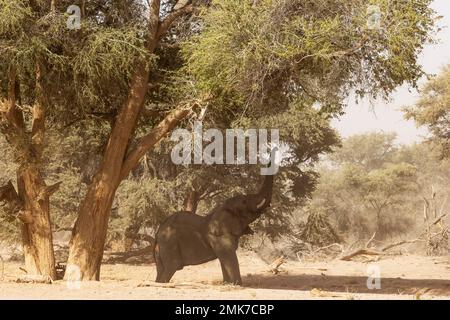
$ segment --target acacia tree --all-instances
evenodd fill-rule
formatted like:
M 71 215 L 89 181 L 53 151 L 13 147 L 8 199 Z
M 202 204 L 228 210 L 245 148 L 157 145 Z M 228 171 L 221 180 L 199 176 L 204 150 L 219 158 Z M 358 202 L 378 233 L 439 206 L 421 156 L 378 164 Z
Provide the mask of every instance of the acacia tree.
M 118 184 L 138 161 L 140 157 L 190 112 L 187 107 L 170 113 L 135 145 L 133 151 L 128 148 L 146 97 L 153 53 L 159 42 L 177 18 L 191 11 L 192 7 L 188 2 L 176 7 L 168 1 L 164 10 L 160 10 L 160 1 L 153 1 L 147 9 L 150 16 L 143 18 L 140 12 L 146 12 L 141 1 L 113 4 L 106 1 L 81 2 L 85 21 L 79 32 L 68 30 L 65 25 L 66 17 L 59 10 L 70 5 L 69 1 L 32 1 L 18 0 L 0 2 L 0 21 L 1 49 L 7 58 L 2 63 L 4 89 L 2 96 L 7 97 L 2 102 L 2 131 L 16 150 L 16 160 L 20 165 L 18 172 L 18 195 L 11 183 L 2 188 L 1 200 L 8 201 L 12 212 L 17 212 L 23 223 L 23 243 L 27 272 L 55 277 L 55 269 L 49 208 L 49 198 L 59 184 L 49 187 L 43 182 L 42 159 L 45 137 L 45 125 L 59 121 L 62 117 L 76 114 L 69 107 L 79 107 L 84 116 L 92 109 L 104 106 L 110 110 L 117 110 L 102 163 L 91 183 L 84 201 L 80 207 L 78 220 L 73 232 L 69 262 L 80 267 L 84 279 L 98 279 L 109 212 Z M 32 105 L 31 118 L 26 111 L 27 105 Z M 115 106 L 118 99 L 123 99 L 121 106 Z
M 133 148 L 129 149 L 129 145 L 133 136 L 147 93 L 150 74 L 150 69 L 146 61 L 142 60 L 137 62 L 133 72 L 129 88 L 128 96 L 120 108 L 114 122 L 101 164 L 91 183 L 88 188 L 85 198 L 81 204 L 70 244 L 69 256 L 67 264 L 79 266 L 83 280 L 99 280 L 101 266 L 109 216 L 116 191 L 120 183 L 138 163 L 142 156 L 178 124 L 190 112 L 189 108 L 176 109 L 168 115 L 150 132 L 139 140 Z M 145 47 L 148 54 L 153 54 L 158 45 L 161 38 L 168 30 L 177 17 L 193 9 L 188 1 L 178 7 L 173 6 L 173 11 L 163 18 L 161 16 L 161 4 L 159 0 L 153 0 L 149 5 Z
M 371 5 L 378 5 L 382 14 L 381 28 L 367 29 L 367 3 L 363 1 L 279 1 L 275 0 L 239 2 L 230 0 L 214 1 L 214 6 L 202 16 L 203 30 L 182 48 L 186 59 L 186 71 L 194 80 L 196 90 L 208 92 L 214 97 L 215 108 L 221 111 L 222 118 L 229 114 L 231 125 L 243 127 L 269 127 L 273 124 L 282 130 L 291 129 L 289 133 L 297 133 L 295 126 L 303 126 L 303 133 L 308 132 L 304 127 L 314 125 L 314 121 L 300 121 L 296 116 L 300 110 L 313 106 L 325 119 L 345 113 L 345 99 L 352 92 L 356 92 L 357 96 L 386 97 L 398 86 L 406 82 L 415 87 L 423 72 L 417 62 L 417 57 L 424 43 L 428 42 L 434 26 L 434 12 L 429 8 L 430 0 L 411 3 L 403 2 L 371 1 Z M 308 163 L 308 157 L 304 158 L 301 153 L 324 145 L 314 145 L 314 136 L 300 136 L 289 143 L 295 154 L 290 165 Z M 307 181 L 298 180 L 297 187 L 308 189 Z M 312 130 L 308 133 L 322 134 L 327 130 Z M 300 139 L 307 139 L 311 144 L 299 145 Z M 293 177 L 299 178 L 298 172 L 286 170 Z
M 10 182 L 0 190 L 0 201 L 7 201 L 12 212 L 21 220 L 22 238 L 26 269 L 30 273 L 47 275 L 56 278 L 49 207 L 49 199 L 52 193 L 57 189 L 58 184 L 48 187 L 43 178 L 41 164 L 44 146 L 45 130 L 45 119 L 48 103 L 44 78 L 47 74 L 45 57 L 37 44 L 32 45 L 31 54 L 23 58 L 24 62 L 19 69 L 18 56 L 12 57 L 9 53 L 15 49 L 19 52 L 22 46 L 33 41 L 38 30 L 32 30 L 28 24 L 36 21 L 34 16 L 40 9 L 32 0 L 28 5 L 23 1 L 0 1 L 0 27 L 1 51 L 6 54 L 6 63 L 2 63 L 1 69 L 4 73 L 2 80 L 6 83 L 2 101 L 0 100 L 1 130 L 15 151 L 15 158 L 19 165 L 17 172 L 17 180 L 18 192 Z M 20 106 L 24 102 L 28 102 L 30 107 L 28 115 Z M 25 88 L 32 91 L 33 98 L 29 99 L 23 92 Z M 29 73 L 27 79 L 21 77 L 20 72 L 25 72 Z M 48 9 L 47 14 L 53 14 L 54 7 Z M 13 49 L 7 49 L 7 45 L 12 45 Z

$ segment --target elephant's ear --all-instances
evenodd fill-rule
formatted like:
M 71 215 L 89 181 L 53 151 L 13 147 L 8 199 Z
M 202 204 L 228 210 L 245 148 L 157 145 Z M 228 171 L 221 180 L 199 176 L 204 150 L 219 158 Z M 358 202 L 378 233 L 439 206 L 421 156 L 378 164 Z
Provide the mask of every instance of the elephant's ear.
M 221 211 L 216 213 L 212 216 L 210 221 L 208 225 L 208 233 L 217 236 L 222 236 L 227 234 L 235 236 L 241 236 L 245 227 L 241 225 L 241 224 L 238 218 L 234 216 L 230 213 L 226 211 Z

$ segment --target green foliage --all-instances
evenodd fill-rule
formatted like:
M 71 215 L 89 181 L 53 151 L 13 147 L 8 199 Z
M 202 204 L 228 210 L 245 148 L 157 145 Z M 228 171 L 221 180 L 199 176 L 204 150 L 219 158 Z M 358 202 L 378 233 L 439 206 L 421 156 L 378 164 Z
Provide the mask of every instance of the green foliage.
M 9 0 L 0 0 L 0 37 L 8 35 L 13 35 L 16 37 L 20 37 L 20 36 L 28 26 L 27 23 L 31 17 L 32 13 L 28 5 L 28 1 L 24 0 L 17 0 L 13 1 Z
M 342 148 L 337 150 L 330 158 L 331 163 L 320 170 L 321 177 L 320 182 L 309 206 L 309 210 L 313 212 L 321 212 L 327 214 L 337 227 L 339 232 L 346 235 L 346 238 L 367 238 L 377 231 L 377 239 L 398 236 L 412 231 L 419 215 L 421 198 L 417 196 L 421 191 L 419 183 L 420 169 L 408 158 L 398 156 L 405 148 L 400 150 L 394 143 L 395 135 L 373 133 L 371 134 L 353 136 L 345 140 Z
M 153 236 L 160 223 L 172 213 L 176 211 L 176 199 L 170 199 L 174 196 L 173 189 L 176 183 L 155 178 L 145 177 L 138 180 L 128 180 L 122 183 L 118 191 L 116 204 L 118 208 L 114 212 L 111 222 L 111 226 L 108 235 L 109 240 L 124 240 L 124 236 L 127 236 L 127 228 L 131 228 L 135 227 L 137 234 L 151 233 Z
M 405 108 L 406 117 L 409 119 L 414 119 L 419 126 L 424 126 L 430 131 L 432 140 L 441 146 L 443 155 L 449 157 L 450 145 L 449 141 L 450 137 L 450 66 L 447 66 L 440 75 L 432 79 L 422 88 L 420 100 L 413 106 Z
M 77 92 L 77 100 L 82 107 L 87 108 L 83 103 L 87 101 L 90 106 L 94 106 L 96 111 L 102 110 L 102 106 L 108 110 L 112 109 L 110 101 L 113 99 L 120 101 L 122 97 L 118 95 L 114 97 L 114 90 L 120 91 L 127 88 L 137 61 L 146 61 L 148 69 L 151 67 L 154 57 L 149 57 L 145 49 L 144 41 L 138 35 L 138 30 L 127 27 L 121 28 L 100 28 L 88 36 L 84 40 L 83 44 L 76 55 L 71 62 L 74 78 L 74 85 L 73 89 Z
M 149 66 L 155 64 L 155 58 L 148 55 L 145 49 L 145 40 L 141 29 L 143 21 L 138 9 L 143 7 L 137 5 L 141 1 L 127 1 L 130 8 L 118 8 L 103 1 L 88 4 L 86 9 L 89 16 L 83 20 L 81 31 L 69 30 L 66 25 L 68 16 L 62 11 L 50 12 L 48 3 L 38 2 L 33 8 L 29 1 L 3 1 L 9 4 L 0 6 L 0 53 L 4 59 L 0 61 L 0 75 L 1 93 L 6 87 L 7 70 L 12 64 L 17 68 L 20 80 L 22 103 L 32 105 L 34 100 L 36 62 L 38 58 L 46 65 L 45 83 L 47 95 L 53 107 L 47 110 L 47 115 L 51 120 L 50 125 L 65 125 L 77 118 L 83 118 L 92 113 L 114 113 L 125 99 L 133 68 L 139 63 Z M 119 20 L 117 13 L 125 13 Z M 64 9 L 74 3 L 67 1 L 67 5 Z
M 274 112 L 286 107 L 286 103 L 293 95 L 307 97 L 320 104 L 324 111 L 342 112 L 343 98 L 353 89 L 361 96 L 368 94 L 372 96 L 387 95 L 398 86 L 406 82 L 413 84 L 423 75 L 417 57 L 424 44 L 431 40 L 430 34 L 434 27 L 435 14 L 429 6 L 431 0 L 423 0 L 414 2 L 378 0 L 370 3 L 379 5 L 383 14 L 382 29 L 370 31 L 367 27 L 367 1 L 356 0 L 346 1 L 263 0 L 255 2 L 247 1 L 219 0 L 213 2 L 213 7 L 203 13 L 202 32 L 185 46 L 183 51 L 188 63 L 186 69 L 194 78 L 201 89 L 237 105 L 239 112 L 247 112 L 249 104 L 253 109 L 258 105 L 265 106 Z
M 397 136 L 393 133 L 386 134 L 384 133 L 378 133 L 374 132 L 366 135 L 353 135 L 346 139 L 345 144 L 334 153 L 330 155 L 329 159 L 336 164 L 356 164 L 363 167 L 371 169 L 379 168 L 384 163 L 391 160 L 396 151 L 395 140 Z

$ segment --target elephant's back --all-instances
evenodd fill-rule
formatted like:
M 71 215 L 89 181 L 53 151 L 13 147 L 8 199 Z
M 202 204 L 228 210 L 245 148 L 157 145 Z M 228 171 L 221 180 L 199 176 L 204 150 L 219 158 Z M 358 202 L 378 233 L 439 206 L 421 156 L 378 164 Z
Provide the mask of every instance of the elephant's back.
M 184 211 L 179 212 L 175 213 L 162 222 L 158 229 L 156 236 L 160 235 L 162 231 L 169 229 L 181 229 L 185 230 L 192 229 L 196 230 L 200 232 L 204 230 L 206 227 L 208 219 L 205 217 L 194 214 L 190 212 Z

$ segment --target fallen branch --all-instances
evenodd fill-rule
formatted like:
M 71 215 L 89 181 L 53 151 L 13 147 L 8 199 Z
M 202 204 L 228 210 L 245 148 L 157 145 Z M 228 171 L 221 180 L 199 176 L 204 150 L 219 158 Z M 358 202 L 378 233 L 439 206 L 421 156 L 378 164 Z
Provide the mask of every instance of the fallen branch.
M 273 274 L 277 274 L 281 271 L 279 271 L 279 267 L 284 263 L 286 262 L 284 256 L 280 256 L 280 257 L 275 260 L 275 261 L 271 263 L 270 268 L 270 272 L 275 273 Z
M 404 240 L 388 245 L 381 249 L 382 252 L 384 252 L 393 248 L 399 246 L 406 244 L 410 244 L 418 242 L 423 241 L 419 236 L 419 238 L 411 240 Z
M 422 238 L 428 233 L 429 227 L 429 225 L 419 236 L 418 238 L 410 240 L 404 240 L 388 245 L 381 249 L 382 253 L 393 248 L 399 246 L 406 244 L 410 244 L 418 242 L 423 240 Z M 449 214 L 447 213 L 443 214 L 442 214 L 433 221 L 430 226 L 433 226 L 439 223 L 444 218 Z
M 342 253 L 343 251 L 343 246 L 341 244 L 337 243 L 332 243 L 334 244 L 331 244 L 327 246 L 322 247 L 314 250 L 313 253 L 316 253 L 320 251 L 328 249 L 335 246 L 339 247 L 341 250 Z
M 199 289 L 210 288 L 213 286 L 211 285 L 204 284 L 198 283 L 192 283 L 188 282 L 178 283 L 164 283 L 148 282 L 144 282 L 139 284 L 138 283 L 137 287 L 152 287 L 165 288 L 169 288 L 173 289 L 179 287 L 185 288 L 188 289 Z
M 384 253 L 382 252 L 376 251 L 368 249 L 360 249 L 350 254 L 340 258 L 340 260 L 347 261 L 349 261 L 356 256 L 361 255 L 379 255 L 377 256 L 384 255 Z
M 375 251 L 367 248 L 372 241 L 375 237 L 375 232 L 366 244 L 365 248 L 356 251 L 352 253 L 340 258 L 340 260 L 346 261 L 350 261 L 353 257 L 361 255 L 376 255 L 380 256 L 382 255 L 386 255 L 386 251 L 391 250 L 391 249 L 402 245 L 415 243 L 420 241 L 424 241 L 423 237 L 428 234 L 429 234 L 429 230 L 430 226 L 433 226 L 439 223 L 444 218 L 449 214 L 445 212 L 435 219 L 432 223 L 428 225 L 422 233 L 417 238 L 409 240 L 404 240 L 394 243 L 387 245 L 379 250 L 381 251 Z
M 34 275 L 26 275 L 21 277 L 16 280 L 17 283 L 36 283 L 47 284 L 51 284 L 54 282 L 53 281 L 50 276 Z
M 376 232 L 374 232 L 374 234 L 372 236 L 365 245 L 365 248 L 368 248 L 370 244 L 374 239 L 376 235 Z

